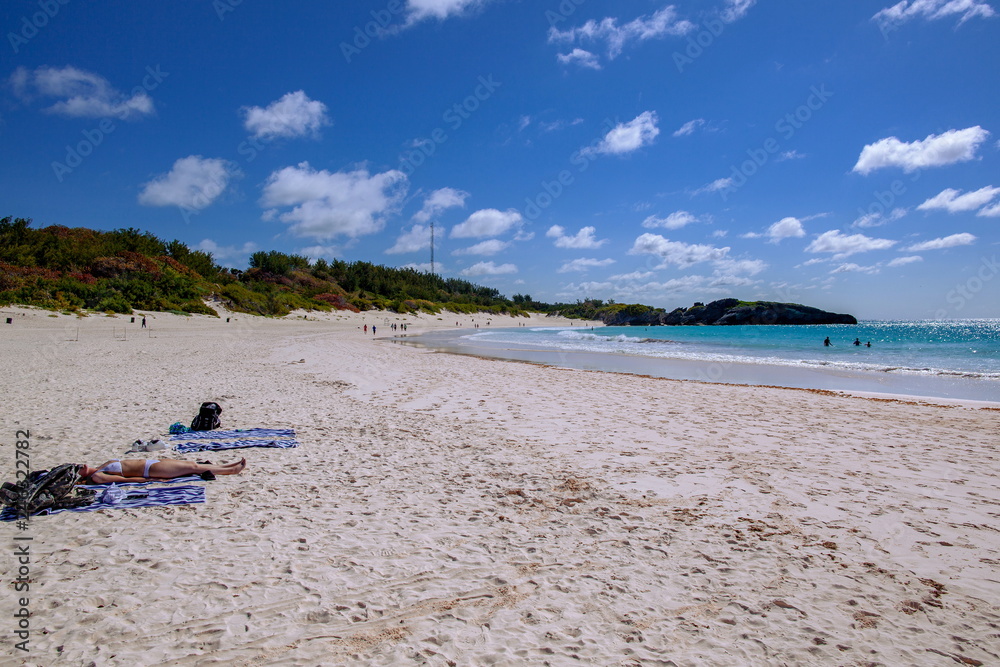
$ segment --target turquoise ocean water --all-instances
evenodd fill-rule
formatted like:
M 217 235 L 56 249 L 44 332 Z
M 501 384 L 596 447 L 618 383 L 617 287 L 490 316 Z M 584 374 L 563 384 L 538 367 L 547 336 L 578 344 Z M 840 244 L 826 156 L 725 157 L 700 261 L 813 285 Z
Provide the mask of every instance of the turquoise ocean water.
M 572 327 L 523 328 L 453 332 L 452 344 L 440 347 L 457 351 L 613 371 L 635 372 L 647 365 L 653 374 L 669 377 L 752 383 L 788 385 L 880 391 L 996 401 L 1000 400 L 1000 319 L 935 321 L 864 321 L 857 325 L 676 327 Z M 590 360 L 586 366 L 574 361 L 585 357 Z M 832 345 L 826 348 L 822 342 L 829 336 Z M 857 337 L 863 345 L 852 345 Z

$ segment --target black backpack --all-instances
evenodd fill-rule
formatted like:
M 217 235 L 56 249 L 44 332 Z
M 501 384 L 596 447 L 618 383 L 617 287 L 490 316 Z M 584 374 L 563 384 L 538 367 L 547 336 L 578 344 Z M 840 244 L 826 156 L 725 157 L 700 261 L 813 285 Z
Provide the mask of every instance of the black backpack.
M 75 488 L 82 481 L 77 464 L 62 464 L 50 470 L 34 471 L 25 478 L 15 484 L 5 482 L 0 489 L 0 497 L 5 505 L 15 508 L 19 516 L 32 516 L 44 510 L 74 508 L 88 505 L 93 502 L 95 493 L 91 490 Z
M 206 402 L 201 405 L 198 415 L 192 420 L 190 431 L 206 431 L 218 429 L 222 426 L 219 417 L 222 412 L 222 408 L 216 403 L 212 402 Z

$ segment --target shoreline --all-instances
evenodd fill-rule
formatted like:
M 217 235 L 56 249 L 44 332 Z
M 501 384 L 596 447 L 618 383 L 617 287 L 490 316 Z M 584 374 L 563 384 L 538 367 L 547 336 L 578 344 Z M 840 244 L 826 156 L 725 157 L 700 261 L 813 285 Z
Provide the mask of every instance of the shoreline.
M 556 348 L 531 347 L 515 348 L 506 343 L 469 340 L 465 331 L 435 331 L 394 337 L 394 342 L 454 354 L 509 361 L 519 361 L 563 368 L 651 377 L 680 381 L 690 381 L 739 386 L 775 387 L 802 390 L 817 390 L 863 397 L 868 396 L 921 401 L 941 401 L 949 403 L 1000 407 L 1000 384 L 977 378 L 943 375 L 894 374 L 883 372 L 855 370 L 824 366 L 798 366 L 761 363 L 725 362 L 642 356 L 629 354 L 563 350 Z

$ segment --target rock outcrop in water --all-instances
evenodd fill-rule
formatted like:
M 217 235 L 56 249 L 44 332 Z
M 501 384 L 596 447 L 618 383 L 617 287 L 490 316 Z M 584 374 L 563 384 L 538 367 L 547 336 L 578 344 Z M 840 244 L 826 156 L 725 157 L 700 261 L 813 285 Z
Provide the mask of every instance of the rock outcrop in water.
M 731 298 L 714 301 L 706 305 L 698 303 L 687 309 L 679 308 L 659 316 L 659 323 L 665 325 L 781 325 L 857 324 L 856 318 L 848 314 L 838 314 L 799 304 L 761 301 L 753 302 L 746 302 Z

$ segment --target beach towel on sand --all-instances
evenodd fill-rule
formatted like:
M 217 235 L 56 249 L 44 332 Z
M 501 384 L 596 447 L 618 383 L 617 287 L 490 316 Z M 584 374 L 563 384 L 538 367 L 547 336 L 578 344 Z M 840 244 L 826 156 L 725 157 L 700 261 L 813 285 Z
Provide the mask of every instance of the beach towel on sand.
M 170 442 L 197 440 L 217 440 L 237 438 L 264 438 L 295 437 L 295 429 L 278 429 L 252 428 L 242 430 L 238 429 L 230 430 L 199 431 L 173 434 L 170 438 Z
M 126 498 L 115 504 L 104 503 L 96 501 L 89 505 L 75 508 L 44 510 L 35 516 L 42 514 L 55 514 L 63 512 L 87 512 L 105 509 L 121 509 L 173 505 L 205 503 L 205 487 L 181 485 L 169 487 L 141 489 L 141 494 L 149 494 L 144 497 Z M 19 518 L 15 507 L 7 507 L 0 514 L 0 521 L 12 521 Z M 139 493 L 140 489 L 134 489 L 131 493 Z
M 189 453 L 203 451 L 214 451 L 255 447 L 274 448 L 296 448 L 299 444 L 297 440 L 238 439 L 233 441 L 223 442 L 183 442 L 175 445 L 175 451 L 182 453 Z

